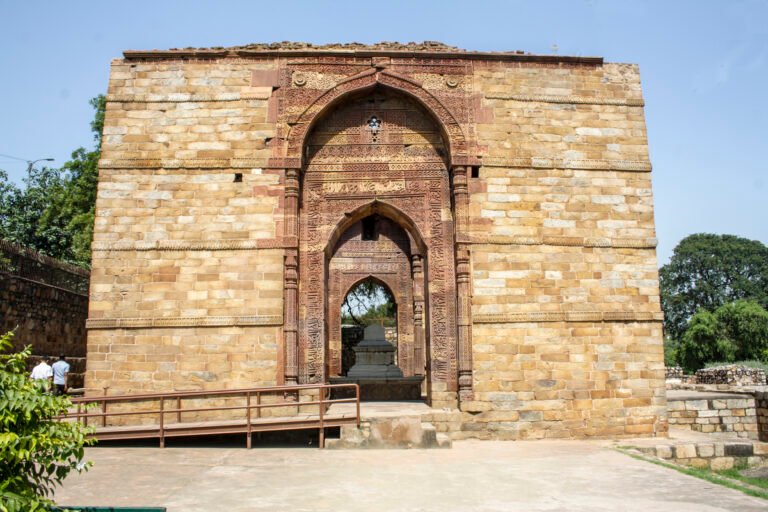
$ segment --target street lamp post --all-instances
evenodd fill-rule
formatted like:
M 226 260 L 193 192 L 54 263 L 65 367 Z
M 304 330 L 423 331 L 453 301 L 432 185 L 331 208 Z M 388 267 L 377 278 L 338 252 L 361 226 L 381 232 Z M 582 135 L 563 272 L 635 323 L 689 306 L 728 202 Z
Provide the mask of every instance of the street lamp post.
M 27 170 L 28 175 L 32 172 L 34 164 L 41 161 L 54 161 L 54 159 L 52 158 L 40 158 L 42 159 L 38 159 L 31 161 L 27 161 L 28 165 Z

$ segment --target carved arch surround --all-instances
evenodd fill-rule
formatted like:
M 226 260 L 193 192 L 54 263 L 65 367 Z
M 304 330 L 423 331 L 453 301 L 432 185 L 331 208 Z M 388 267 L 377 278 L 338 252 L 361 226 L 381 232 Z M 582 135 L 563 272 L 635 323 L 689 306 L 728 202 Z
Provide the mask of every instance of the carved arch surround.
M 403 268 L 393 270 L 408 283 L 407 296 L 398 302 L 398 324 L 411 326 L 402 335 L 405 373 L 425 375 L 428 401 L 455 407 L 458 389 L 457 304 L 452 167 L 467 165 L 467 139 L 457 116 L 440 100 L 413 80 L 383 70 L 370 70 L 337 83 L 327 91 L 297 91 L 284 97 L 289 103 L 280 107 L 290 128 L 282 145 L 285 157 L 276 157 L 275 166 L 293 170 L 290 187 L 297 201 L 291 203 L 292 219 L 286 222 L 286 234 L 295 233 L 297 243 L 298 277 L 294 308 L 287 308 L 295 317 L 285 323 L 297 326 L 286 338 L 286 375 L 295 376 L 292 382 L 307 383 L 325 380 L 329 374 L 329 336 L 331 327 L 327 311 L 337 311 L 335 303 L 342 281 L 333 285 L 335 297 L 329 297 L 329 260 L 338 236 L 357 220 L 369 213 L 379 213 L 400 225 L 410 239 L 413 259 Z M 417 129 L 436 136 L 421 137 L 418 145 L 434 144 L 435 153 L 399 152 L 397 160 L 387 161 L 353 146 L 362 144 L 363 148 L 377 145 L 357 138 L 334 141 L 337 148 L 348 144 L 352 153 L 335 162 L 333 156 L 344 153 L 336 150 L 323 154 L 322 159 L 304 149 L 317 146 L 323 138 L 313 139 L 315 133 L 331 133 L 323 123 L 345 109 L 358 107 L 367 112 L 368 106 L 355 107 L 363 98 L 379 94 L 390 95 L 413 105 L 412 111 L 424 117 Z M 398 126 L 400 131 L 414 129 L 408 124 Z M 389 144 L 412 144 L 390 140 Z
M 372 69 L 341 81 L 332 88 L 322 93 L 293 121 L 287 139 L 287 158 L 293 158 L 305 165 L 303 149 L 308 137 L 316 123 L 337 105 L 345 101 L 348 96 L 381 86 L 385 89 L 391 89 L 414 100 L 430 113 L 443 133 L 444 138 L 449 150 L 449 163 L 456 165 L 467 159 L 468 144 L 464 131 L 455 116 L 443 102 L 421 86 L 417 81 L 388 71 Z
M 411 244 L 411 249 L 415 254 L 427 255 L 427 246 L 423 236 L 416 222 L 400 208 L 384 200 L 375 199 L 348 212 L 344 212 L 343 217 L 339 219 L 329 237 L 325 250 L 326 258 L 330 259 L 334 249 L 343 234 L 356 222 L 371 214 L 379 214 L 395 222 L 408 234 Z

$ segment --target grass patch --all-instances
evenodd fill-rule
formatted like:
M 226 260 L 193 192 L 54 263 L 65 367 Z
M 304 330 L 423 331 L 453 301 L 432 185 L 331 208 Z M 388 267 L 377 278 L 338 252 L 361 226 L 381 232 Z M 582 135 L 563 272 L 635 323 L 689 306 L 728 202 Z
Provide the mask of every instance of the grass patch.
M 768 479 L 751 477 L 745 476 L 740 474 L 740 470 L 746 469 L 744 466 L 739 468 L 735 468 L 718 471 L 716 473 L 725 477 L 743 482 L 752 486 L 768 490 Z
M 735 468 L 730 470 L 717 471 L 683 466 L 648 457 L 617 447 L 617 450 L 633 458 L 654 464 L 663 467 L 719 485 L 739 491 L 750 496 L 756 497 L 768 500 L 768 483 L 764 480 L 755 478 L 745 477 L 738 473 L 739 469 Z

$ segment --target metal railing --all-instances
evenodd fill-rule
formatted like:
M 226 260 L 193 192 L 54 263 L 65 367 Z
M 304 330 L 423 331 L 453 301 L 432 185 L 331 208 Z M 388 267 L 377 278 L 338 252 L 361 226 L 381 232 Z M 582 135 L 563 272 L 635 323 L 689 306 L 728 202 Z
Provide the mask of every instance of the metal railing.
M 325 445 L 325 428 L 340 426 L 344 424 L 360 424 L 360 393 L 358 384 L 323 384 L 316 385 L 282 386 L 206 391 L 186 391 L 125 395 L 80 397 L 71 399 L 75 409 L 59 419 L 79 421 L 87 425 L 97 420 L 96 430 L 92 435 L 98 439 L 121 439 L 158 438 L 161 448 L 165 446 L 165 438 L 172 437 L 240 433 L 246 433 L 246 448 L 252 447 L 252 436 L 254 432 L 289 430 L 318 429 L 320 448 Z M 184 407 L 186 400 L 204 401 L 216 399 L 242 400 L 243 404 Z M 327 415 L 330 405 L 340 403 L 355 403 L 355 415 Z M 155 416 L 158 420 L 152 424 L 128 422 L 120 425 L 112 425 L 109 418 L 120 418 L 128 416 L 142 417 Z M 201 421 L 198 415 L 220 411 L 239 411 L 243 411 L 242 417 L 230 413 L 227 418 Z M 148 408 L 109 411 L 109 405 L 126 404 L 136 404 L 142 402 L 153 404 Z M 354 398 L 331 398 L 331 390 L 339 388 L 353 388 Z M 287 408 L 296 414 L 264 415 L 263 411 L 276 408 Z M 317 405 L 317 414 L 308 414 L 307 409 Z M 167 415 L 172 415 L 173 421 L 167 421 Z

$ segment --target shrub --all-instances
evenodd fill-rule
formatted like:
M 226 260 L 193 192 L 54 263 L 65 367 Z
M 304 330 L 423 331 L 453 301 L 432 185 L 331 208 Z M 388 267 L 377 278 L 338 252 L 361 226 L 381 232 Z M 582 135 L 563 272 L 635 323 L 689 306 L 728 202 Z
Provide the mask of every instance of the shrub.
M 701 368 L 708 362 L 721 361 L 727 364 L 740 360 L 756 360 L 768 362 L 768 312 L 757 303 L 743 300 L 722 305 L 713 313 L 702 309 L 692 317 L 684 334 L 677 352 L 678 360 L 687 371 L 691 372 Z
M 30 346 L 17 353 L 4 353 L 11 349 L 11 333 L 0 336 L 0 459 L 0 512 L 24 512 L 46 510 L 53 504 L 52 497 L 53 491 L 73 469 L 79 471 L 87 469 L 90 464 L 83 462 L 84 446 L 92 443 L 86 437 L 90 430 L 78 422 L 57 421 L 56 417 L 66 412 L 72 404 L 68 397 L 58 397 L 46 393 L 42 384 L 29 379 L 26 362 L 30 354 Z

